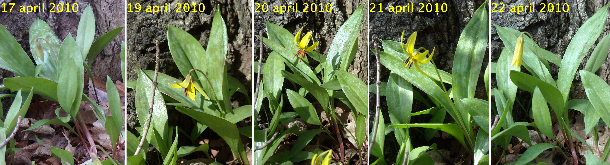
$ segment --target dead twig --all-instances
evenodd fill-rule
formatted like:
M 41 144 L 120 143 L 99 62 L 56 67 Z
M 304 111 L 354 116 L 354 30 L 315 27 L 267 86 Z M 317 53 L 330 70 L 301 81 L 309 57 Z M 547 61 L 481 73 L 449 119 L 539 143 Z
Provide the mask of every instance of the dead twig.
M 276 137 L 278 134 L 278 132 L 275 132 L 273 136 L 262 145 L 260 146 L 256 146 L 253 150 L 253 151 L 260 150 L 264 148 L 268 145 L 273 141 L 274 141 Z
M 1 143 L 0 144 L 0 148 L 4 147 L 9 141 L 13 139 L 17 132 L 19 128 L 19 124 L 21 121 L 22 117 L 20 115 L 17 120 L 17 123 L 13 131 L 8 138 L 7 138 Z
M 499 119 L 499 115 L 496 115 L 494 119 L 494 121 L 492 125 L 491 130 L 492 132 L 496 127 L 496 126 L 498 123 Z
M 263 48 L 262 40 L 261 38 L 259 43 L 260 45 L 259 58 L 258 63 L 257 80 L 257 81 L 255 89 L 256 91 L 255 90 L 254 100 L 252 101 L 254 106 L 256 107 L 256 100 L 258 99 L 258 95 L 260 83 L 260 77 L 262 64 L 262 60 Z M 259 33 L 260 36 L 262 37 L 263 30 L 262 32 L 262 29 Z
M 149 129 L 153 111 L 154 100 L 155 92 L 157 85 L 157 78 L 159 67 L 159 49 L 158 40 L 155 41 L 156 47 L 156 52 L 155 56 L 156 60 L 155 68 L 155 72 L 153 80 L 152 93 L 149 106 L 149 112 L 141 138 L 140 142 L 134 154 L 134 155 L 138 155 L 141 150 L 142 147 L 147 135 Z

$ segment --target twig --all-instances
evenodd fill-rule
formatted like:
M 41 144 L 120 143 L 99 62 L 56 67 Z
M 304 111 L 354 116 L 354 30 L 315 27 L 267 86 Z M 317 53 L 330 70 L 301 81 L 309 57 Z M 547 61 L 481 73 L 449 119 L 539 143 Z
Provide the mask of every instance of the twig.
M 493 123 L 490 131 L 491 131 L 495 130 L 496 126 L 498 123 L 499 119 L 499 115 L 496 115 L 494 119 L 494 122 Z
M 408 163 L 408 159 L 409 161 L 408 157 L 409 153 L 408 149 L 405 149 L 405 155 L 404 156 L 402 165 L 407 165 Z
M 274 141 L 276 137 L 278 134 L 278 132 L 275 132 L 273 136 L 267 141 L 262 145 L 260 146 L 256 146 L 253 150 L 253 151 L 260 150 L 264 148 L 268 145 L 273 141 Z
M 258 95 L 260 83 L 260 77 L 262 64 L 262 60 L 263 48 L 262 39 L 260 39 L 260 49 L 259 53 L 258 68 L 257 77 L 257 81 L 256 85 L 255 90 L 254 100 L 252 101 L 255 108 L 257 106 L 256 103 L 256 102 Z M 263 30 L 262 32 L 262 29 L 259 33 L 260 36 L 262 37 Z
M 341 158 L 340 161 L 345 163 L 344 158 L 344 148 L 342 138 L 340 131 L 338 127 L 339 124 L 338 119 L 335 119 L 334 122 L 334 126 L 336 131 L 335 132 L 336 135 L 339 143 L 340 149 L 340 154 Z
M 9 137 L 5 139 L 1 144 L 0 142 L 0 148 L 4 147 L 9 141 L 13 139 L 19 128 L 19 124 L 21 121 L 22 117 L 20 115 L 17 120 L 17 123 L 13 131 Z
M 154 100 L 155 92 L 157 85 L 157 78 L 159 67 L 159 51 L 158 40 L 155 41 L 156 47 L 156 52 L 155 56 L 156 60 L 155 68 L 155 72 L 153 80 L 152 93 L 149 106 L 149 113 L 145 125 L 143 133 L 142 133 L 140 142 L 134 154 L 134 155 L 138 155 L 142 147 L 147 135 L 149 129 L 153 111 Z
M 380 101 L 380 59 L 377 48 L 378 48 L 378 43 L 374 41 L 377 37 L 377 35 L 373 35 L 373 42 L 375 50 L 376 56 L 376 63 L 377 67 L 376 72 L 376 107 L 375 120 L 372 133 L 372 138 L 369 140 L 371 141 L 368 150 L 369 157 L 370 156 L 371 150 L 376 139 L 377 128 L 379 124 Z
M 83 133 L 87 139 L 91 146 L 94 146 L 95 144 L 89 131 L 87 128 L 85 123 L 80 113 L 76 115 L 76 119 L 75 123 L 79 123 L 79 125 L 81 128 Z M 94 149 L 89 151 L 89 154 L 94 153 L 92 154 L 97 154 L 97 151 L 94 147 Z

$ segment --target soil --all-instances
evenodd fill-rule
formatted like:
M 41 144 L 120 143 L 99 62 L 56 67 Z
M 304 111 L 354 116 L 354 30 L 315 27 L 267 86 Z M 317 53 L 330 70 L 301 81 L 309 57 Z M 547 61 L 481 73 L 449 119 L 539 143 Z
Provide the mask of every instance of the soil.
M 533 36 L 533 40 L 542 48 L 550 51 L 560 57 L 565 53 L 566 49 L 572 38 L 585 21 L 589 19 L 596 12 L 608 2 L 604 1 L 559 0 L 551 2 L 562 4 L 567 3 L 570 8 L 568 13 L 549 13 L 531 12 L 518 14 L 510 12 L 491 14 L 492 24 L 496 24 L 503 27 L 509 27 L 524 32 L 528 32 Z M 512 114 L 515 121 L 531 122 L 534 120 L 530 116 L 527 107 L 531 107 L 531 93 L 519 89 L 517 93 L 517 100 L 521 105 L 517 104 L 513 107 Z M 493 25 L 491 28 L 491 39 L 492 63 L 497 61 L 504 46 Z M 586 99 L 587 97 L 581 81 L 580 74 L 576 72 L 570 92 L 569 100 L 574 99 Z M 586 140 L 590 138 L 590 134 L 586 135 L 578 125 L 583 122 L 583 118 L 577 116 L 583 116 L 580 112 L 571 110 L 570 112 L 570 128 Z M 610 24 L 607 19 L 602 32 L 597 39 L 579 66 L 578 70 L 583 69 L 593 49 L 602 38 L 610 33 Z M 595 74 L 610 84 L 610 58 L 607 58 L 600 68 Z M 494 0 L 489 3 L 503 3 L 507 6 L 518 5 L 522 5 L 526 3 L 532 3 L 539 4 L 548 2 L 541 0 L 532 0 L 531 2 L 512 0 L 508 0 L 498 1 Z M 575 140 L 579 162 L 584 165 L 584 154 L 588 149 L 584 144 L 577 140 Z M 525 148 L 513 153 L 507 153 L 508 160 L 501 160 L 501 162 L 515 162 L 526 149 Z M 553 164 L 573 164 L 571 152 L 563 150 L 570 159 L 557 162 L 553 162 Z M 557 79 L 558 71 L 558 67 L 551 63 L 549 70 L 554 79 Z M 492 150 L 492 163 L 495 163 L 501 153 L 493 153 L 498 150 Z M 512 147 L 524 146 L 517 138 L 513 138 Z M 563 158 L 562 154 L 553 150 L 549 155 L 558 158 Z M 492 74 L 491 84 L 491 88 L 497 88 L 494 74 Z M 598 129 L 607 130 L 607 126 L 601 125 Z M 553 119 L 553 125 L 558 125 L 557 120 Z M 492 117 L 496 115 L 496 110 L 492 110 Z M 544 141 L 550 143 L 557 144 L 557 141 Z M 560 128 L 553 128 L 554 132 L 558 132 Z M 530 134 L 531 138 L 538 138 L 537 135 L 533 136 Z M 597 132 L 603 134 L 608 131 Z M 568 145 L 560 141 L 561 145 Z M 526 106 L 526 110 L 521 108 Z M 495 105 L 492 99 L 492 105 Z
M 421 3 L 427 4 L 428 3 L 446 3 L 448 7 L 447 12 L 433 13 L 426 13 L 408 12 L 395 14 L 388 12 L 388 6 L 399 6 L 408 5 L 404 2 L 399 2 L 388 0 L 371 0 L 370 3 L 375 3 L 378 11 L 380 2 L 383 6 L 385 12 L 370 12 L 370 20 L 369 49 L 377 49 L 383 52 L 383 48 L 379 40 L 387 40 L 400 41 L 401 33 L 405 31 L 405 37 L 416 31 L 418 32 L 416 47 L 423 47 L 429 49 L 436 47 L 432 61 L 433 60 L 439 69 L 446 71 L 450 73 L 453 65 L 453 56 L 461 33 L 476 10 L 485 1 L 481 0 L 471 1 L 447 0 L 426 0 L 412 1 L 414 5 Z M 462 163 L 469 155 L 463 155 L 464 149 L 455 139 L 449 136 L 444 136 L 440 130 L 435 137 L 429 142 L 422 138 L 418 139 L 412 139 L 413 147 L 426 146 L 436 142 L 439 148 L 450 151 L 447 157 L 455 158 L 457 159 L 451 159 L 452 163 Z M 384 153 L 386 162 L 395 162 L 401 144 L 395 140 L 393 133 L 386 135 L 385 142 Z M 369 84 L 375 86 L 377 62 L 376 57 L 373 51 L 369 51 L 369 66 L 370 70 Z M 479 77 L 475 97 L 480 99 L 487 100 L 487 96 L 483 78 L 485 68 L 482 68 Z M 370 116 L 375 116 L 376 98 L 375 93 L 369 93 L 369 112 Z M 380 96 L 381 111 L 384 115 L 384 121 L 389 122 L 387 103 L 384 96 Z M 389 70 L 381 65 L 380 78 L 382 82 L 387 82 L 390 74 Z M 418 101 L 413 101 L 413 112 L 427 109 L 426 105 Z M 413 118 L 411 122 L 429 122 L 429 117 L 420 119 Z M 410 131 L 411 137 L 417 137 L 420 135 L 419 131 Z M 482 67 L 488 66 L 488 60 L 483 60 Z M 374 123 L 374 117 L 370 117 L 369 123 Z M 418 92 L 424 94 L 420 89 L 413 88 Z M 449 116 L 444 123 L 451 122 Z M 488 59 L 487 50 L 484 59 Z M 377 47 L 373 46 L 375 41 L 378 45 Z M 373 129 L 371 124 L 369 130 Z M 447 85 L 447 90 L 451 87 Z M 371 156 L 372 160 L 376 159 Z
M 195 37 L 203 47 L 207 47 L 208 39 L 215 8 L 219 4 L 221 15 L 226 23 L 228 38 L 228 50 L 226 63 L 228 74 L 243 83 L 247 91 L 251 91 L 251 69 L 252 63 L 251 30 L 252 24 L 250 4 L 247 0 L 229 1 L 212 0 L 212 1 L 195 0 L 188 2 L 197 4 L 202 3 L 207 7 L 203 13 L 190 13 L 186 14 L 174 12 L 153 14 L 144 12 L 144 6 L 142 12 L 127 12 L 128 23 L 127 30 L 130 34 L 127 38 L 127 81 L 137 81 L 137 69 L 154 70 L 155 64 L 155 40 L 159 40 L 160 54 L 159 72 L 181 79 L 183 78 L 172 58 L 169 49 L 167 39 L 167 27 L 171 25 L 186 31 Z M 127 122 L 127 130 L 139 136 L 134 128 L 139 125 L 135 111 L 135 90 L 128 88 L 127 99 L 127 107 L 128 111 Z M 172 106 L 168 106 L 168 123 L 172 126 L 178 126 L 184 130 L 191 130 L 194 124 L 193 120 L 182 120 L 190 117 L 175 110 Z M 128 0 L 127 3 L 134 5 L 138 2 L 141 6 L 162 5 L 166 3 L 172 3 L 172 7 L 176 8 L 175 1 L 164 0 L 160 1 L 136 0 Z M 233 108 L 246 105 L 252 102 L 241 94 L 237 94 L 231 98 Z M 151 164 L 158 164 L 160 159 L 153 156 L 147 156 L 146 163 Z M 211 135 L 215 140 L 220 138 L 208 129 L 201 135 Z M 251 124 L 250 119 L 238 123 L 239 128 Z M 147 155 L 157 155 L 156 150 L 150 147 Z M 243 139 L 243 143 L 250 143 L 250 139 Z M 179 146 L 184 145 L 186 140 L 182 140 Z
M 44 0 L 34 0 L 30 1 L 18 0 L 5 0 L 1 3 L 15 3 L 15 7 L 11 13 L 0 13 L 0 22 L 13 36 L 34 62 L 29 45 L 29 29 L 32 23 L 38 18 L 48 23 L 52 30 L 61 41 L 69 34 L 76 37 L 79 22 L 82 12 L 87 6 L 91 6 L 94 14 L 96 27 L 95 34 L 96 39 L 105 33 L 120 26 L 124 26 L 124 1 L 102 0 L 98 1 L 82 0 L 72 0 L 62 1 L 62 3 L 77 3 L 79 9 L 77 13 L 60 13 L 42 12 L 26 14 L 18 12 L 18 6 L 29 5 L 34 5 L 40 3 L 48 4 L 56 1 Z M 95 58 L 91 67 L 93 73 L 95 78 L 104 82 L 108 75 L 115 83 L 118 81 L 123 81 L 120 64 L 120 56 L 121 42 L 125 36 L 124 30 L 99 54 Z M 34 96 L 29 110 L 33 110 L 44 111 L 40 113 L 53 112 L 54 109 L 45 109 L 57 103 L 46 101 L 40 97 Z M 37 155 L 23 156 L 18 153 L 13 163 L 19 162 L 19 158 L 26 158 L 42 162 L 49 163 L 56 161 L 49 155 Z M 17 147 L 27 151 L 27 148 L 22 148 L 22 145 L 27 145 L 33 142 L 28 133 L 19 133 L 14 137 L 17 141 Z M 49 133 L 53 136 L 40 136 L 45 145 L 52 145 L 58 147 L 52 142 L 46 143 L 47 138 L 58 139 L 62 138 L 53 137 L 65 133 L 65 127 L 50 126 L 56 130 Z M 80 140 L 75 139 L 75 134 L 67 133 L 66 139 L 72 143 L 75 147 L 79 147 Z M 13 101 L 13 98 L 6 98 L 2 100 L 3 109 L 3 113 L 7 112 L 9 107 Z M 0 79 L 14 77 L 14 74 L 6 70 L 0 69 Z M 77 155 L 84 152 L 75 152 L 77 162 L 88 159 L 86 154 Z M 26 120 L 38 120 L 42 118 L 38 117 L 34 117 L 32 113 L 28 113 L 25 117 L 22 123 Z M 89 94 L 90 87 L 85 86 L 85 94 Z M 11 93 L 7 89 L 0 93 Z M 47 151 L 49 146 L 45 146 Z M 39 156 L 34 158 L 29 156 Z M 64 149 L 65 144 L 61 148 Z
M 267 37 L 266 30 L 266 23 L 268 22 L 276 24 L 285 28 L 294 34 L 303 26 L 303 34 L 312 30 L 315 41 L 320 43 L 315 50 L 322 54 L 327 54 L 329 48 L 337 31 L 359 6 L 364 4 L 362 24 L 359 31 L 358 46 L 358 50 L 353 62 L 347 70 L 349 72 L 361 79 L 364 83 L 368 82 L 367 47 L 368 35 L 368 8 L 366 0 L 347 1 L 343 0 L 328 0 L 316 1 L 315 3 L 325 4 L 330 3 L 332 6 L 332 12 L 292 12 L 280 14 L 271 11 L 274 6 L 290 5 L 296 3 L 299 10 L 304 9 L 304 3 L 309 3 L 311 2 L 298 0 L 297 1 L 283 0 L 276 1 L 264 0 L 257 0 L 253 3 L 266 4 L 269 6 L 269 12 L 258 12 L 254 13 L 254 34 Z M 316 149 L 326 150 L 333 149 L 334 161 L 338 160 L 339 155 L 338 151 L 340 147 L 335 134 L 337 131 L 330 123 L 323 109 L 317 101 L 312 101 L 312 103 L 319 114 L 323 127 L 307 124 L 298 118 L 286 124 L 287 128 L 296 123 L 301 123 L 299 128 L 310 129 L 323 129 L 331 132 L 332 136 L 322 133 L 317 135 L 303 151 L 313 151 Z M 359 162 L 360 157 L 364 159 L 362 163 L 368 162 L 366 153 L 358 150 L 350 140 L 345 130 L 341 129 L 345 154 L 351 163 Z M 336 105 L 335 110 L 339 119 L 344 123 L 348 130 L 351 128 L 351 124 L 355 123 L 351 113 L 346 106 L 342 104 L 339 100 L 335 100 Z M 269 53 L 273 51 L 268 47 L 263 45 L 258 37 L 254 37 L 254 60 L 258 61 L 262 57 L 262 63 L 265 63 Z M 257 127 L 262 130 L 268 129 L 268 118 L 270 121 L 268 102 L 266 98 L 262 105 L 261 111 L 257 119 Z M 294 135 L 290 135 L 285 137 L 281 144 L 275 152 L 277 153 L 288 150 L 293 146 L 298 136 Z M 282 112 L 295 112 L 285 98 Z M 298 90 L 289 81 L 285 80 L 284 89 Z M 308 58 L 311 63 L 312 69 L 319 64 Z M 298 164 L 308 164 L 309 162 L 303 161 L 294 163 Z M 316 100 L 312 97 L 305 97 L 309 100 Z M 259 52 L 262 45 L 263 50 Z

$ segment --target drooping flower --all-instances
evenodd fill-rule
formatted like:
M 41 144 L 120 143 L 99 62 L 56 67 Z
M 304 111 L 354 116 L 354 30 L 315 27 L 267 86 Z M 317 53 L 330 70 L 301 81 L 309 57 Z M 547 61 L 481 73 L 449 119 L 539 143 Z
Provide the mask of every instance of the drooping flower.
M 514 66 L 519 69 L 522 64 L 523 46 L 523 39 L 522 34 L 517 38 L 517 42 L 514 51 L 513 61 L 511 65 L 512 66 Z
M 203 88 L 202 88 L 195 82 L 193 82 L 192 77 L 190 74 L 186 76 L 185 80 L 181 83 L 178 84 L 178 83 L 173 84 L 167 83 L 171 86 L 175 88 L 183 88 L 185 89 L 184 93 L 186 98 L 187 94 L 194 102 L 195 100 L 196 91 L 197 91 L 201 92 L 199 93 L 201 94 L 209 100 L 209 98 L 206 93 L 205 93 Z
M 425 64 L 429 62 L 431 60 L 434 53 L 435 47 L 433 50 L 431 54 L 426 59 L 426 55 L 428 55 L 428 50 L 424 49 L 426 48 L 421 48 L 414 50 L 415 40 L 416 40 L 417 32 L 412 33 L 409 37 L 406 44 L 404 45 L 402 44 L 403 42 L 404 30 L 401 36 L 401 37 L 401 47 L 404 53 L 408 55 L 407 59 L 407 63 L 404 68 L 410 68 L 411 66 L 412 65 L 416 65 L 415 66 L 419 72 L 427 76 L 429 76 L 423 72 L 420 68 L 419 69 L 418 63 Z
M 295 44 L 299 49 L 293 57 L 293 58 L 297 56 L 297 54 L 300 58 L 300 62 L 304 60 L 304 55 L 306 52 L 310 52 L 314 50 L 319 43 L 319 41 L 317 42 L 314 41 L 312 36 L 312 32 L 311 31 L 306 34 L 303 38 L 300 37 L 303 26 L 297 33 L 295 36 L 294 40 Z M 307 47 L 311 39 L 313 41 L 313 45 Z
M 320 156 L 317 155 L 319 154 L 315 154 L 313 158 L 312 159 L 312 165 L 330 165 L 330 163 L 332 159 L 332 150 L 328 150 L 320 154 Z

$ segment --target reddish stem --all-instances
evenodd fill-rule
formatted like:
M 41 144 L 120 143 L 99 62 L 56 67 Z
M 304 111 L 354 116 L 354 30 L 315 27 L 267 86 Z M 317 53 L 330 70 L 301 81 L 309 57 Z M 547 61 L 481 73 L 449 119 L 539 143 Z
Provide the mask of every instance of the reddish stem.
M 82 128 L 85 136 L 89 142 L 91 146 L 95 146 L 94 141 L 92 138 L 92 137 L 86 126 L 86 125 L 80 114 L 77 114 L 77 120 L 82 123 L 80 125 Z M 89 152 L 93 152 L 96 156 L 97 154 L 97 149 L 95 148 L 94 147 L 92 151 Z
M 335 132 L 340 145 L 340 157 L 341 155 L 340 161 L 343 162 L 344 162 L 344 148 L 341 135 L 340 132 L 340 130 L 338 128 L 338 122 L 335 118 L 334 126 L 336 131 Z

